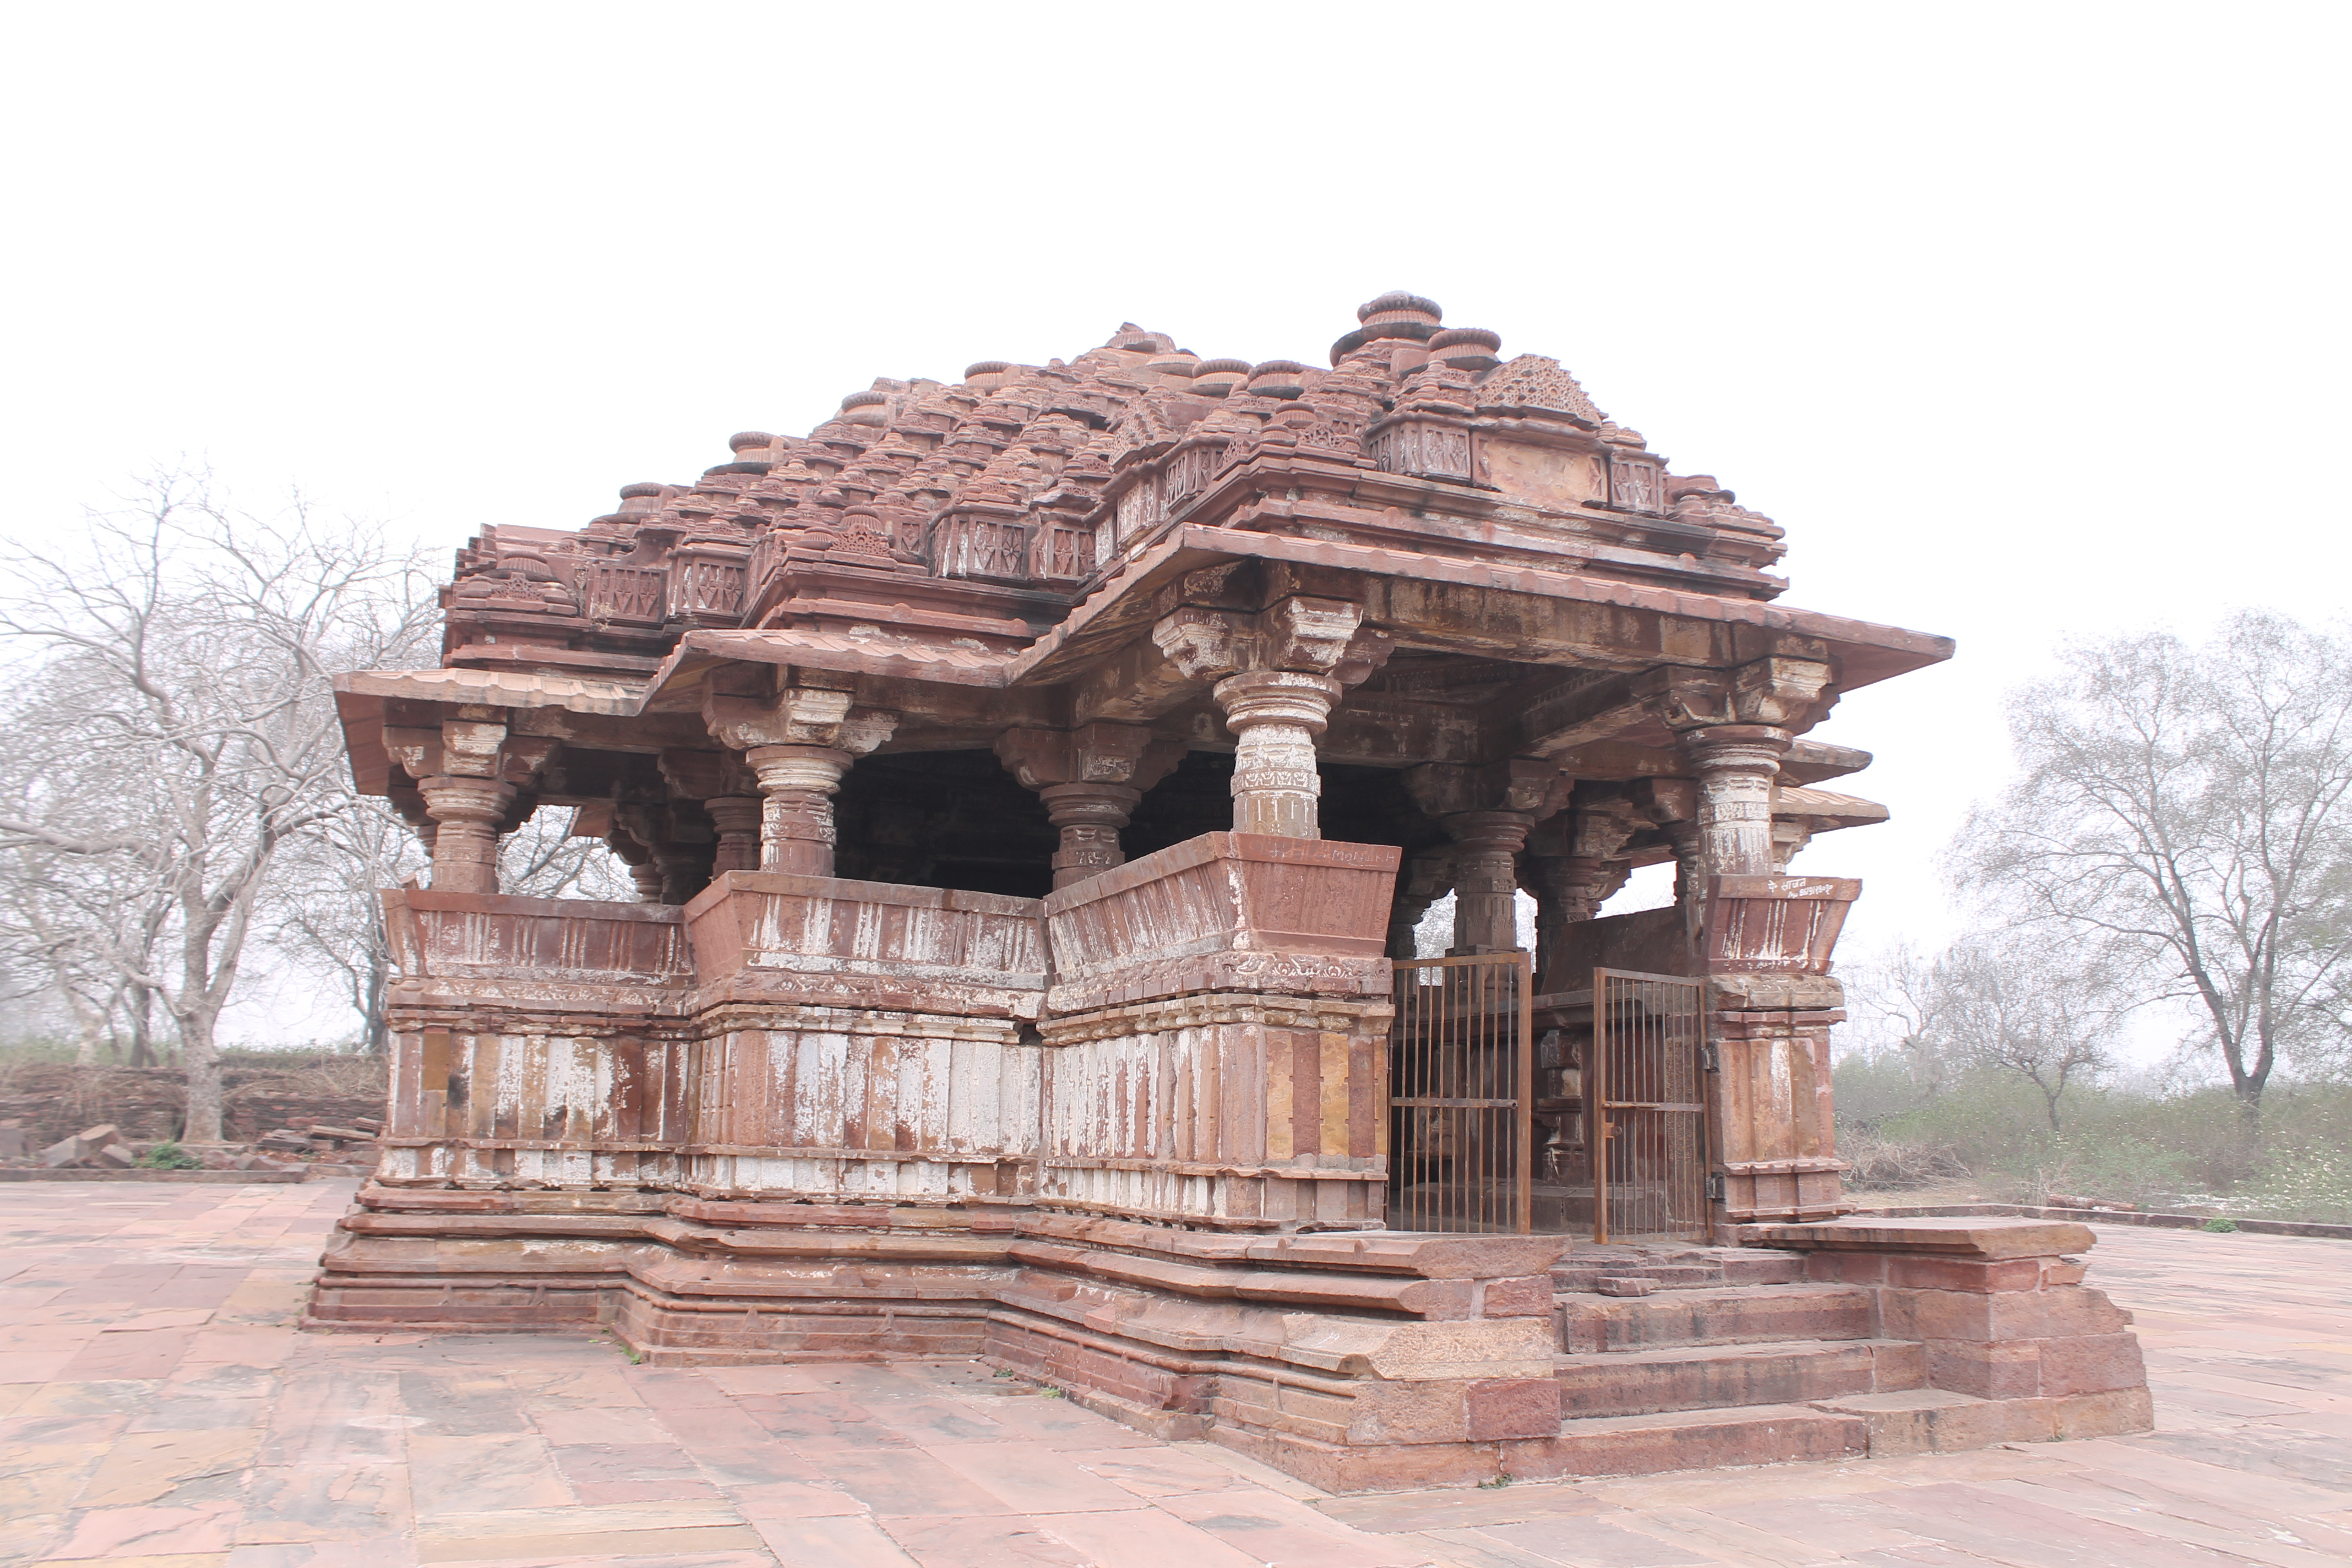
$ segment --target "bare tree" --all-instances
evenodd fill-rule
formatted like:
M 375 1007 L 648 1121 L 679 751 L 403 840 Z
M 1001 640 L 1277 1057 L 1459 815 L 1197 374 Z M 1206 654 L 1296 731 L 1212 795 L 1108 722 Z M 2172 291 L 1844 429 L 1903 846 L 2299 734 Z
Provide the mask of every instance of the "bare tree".
M 410 827 L 380 801 L 360 800 L 284 856 L 272 901 L 277 916 L 271 941 L 295 963 L 338 974 L 361 1024 L 362 1050 L 380 1055 L 386 1047 L 385 996 L 393 959 L 379 892 L 424 871 L 429 860 Z M 635 898 L 635 888 L 603 840 L 570 837 L 571 812 L 541 809 L 500 845 L 500 887 L 511 895 L 626 901 Z
M 1961 882 L 2138 965 L 2150 1000 L 2175 997 L 2193 1005 L 2237 1095 L 2245 1137 L 2259 1136 L 2261 1095 L 2282 1059 L 2322 1060 L 2343 1047 L 2345 988 L 2352 936 L 2352 637 L 2265 614 L 2241 614 L 2199 649 L 2162 632 L 2083 645 L 2065 653 L 2063 675 L 2015 694 L 2011 726 L 2022 773 L 1999 803 L 1975 812 L 1955 847 Z
M 1901 941 L 1878 952 L 1839 965 L 1850 1008 L 1865 1037 L 1867 1053 L 1875 1058 L 1882 1046 L 1895 1048 L 1924 1098 L 1940 1093 L 1949 1072 L 1946 1013 L 1949 989 L 1941 984 L 1940 961 L 1924 954 L 1909 941 Z
M 168 894 L 169 917 L 143 953 L 118 940 L 108 955 L 131 984 L 160 998 L 176 1027 L 188 1081 L 187 1138 L 204 1142 L 220 1138 L 221 1098 L 215 1029 L 239 975 L 271 871 L 283 849 L 352 809 L 353 796 L 327 680 L 331 670 L 401 662 L 431 628 L 434 601 L 416 559 L 361 525 L 323 521 L 299 501 L 274 519 L 235 512 L 214 500 L 201 479 L 169 474 L 148 483 L 132 510 L 89 516 L 82 535 L 56 549 L 17 548 L 5 562 L 16 588 L 0 601 L 0 630 L 39 666 L 39 678 L 6 717 L 10 731 L 110 771 L 120 787 L 101 795 L 36 785 L 0 821 L 0 848 L 37 847 L 123 874 L 131 867 Z
M 277 917 L 271 935 L 274 945 L 296 964 L 339 976 L 360 1023 L 362 1050 L 380 1056 L 386 1047 L 384 996 L 393 962 L 379 892 L 422 870 L 428 860 L 411 828 L 380 801 L 360 800 L 286 853 L 271 903 Z
M 2028 927 L 1978 934 L 1957 942 L 1931 968 L 1936 1023 L 1949 1057 L 1964 1065 L 2021 1076 L 2042 1092 L 2050 1129 L 2062 1131 L 2061 1105 L 2067 1089 L 2113 1067 L 2112 1045 L 2135 1001 L 2121 969 L 2103 953 L 2053 938 L 2051 931 Z
M 507 836 L 500 845 L 499 886 L 509 894 L 539 898 L 574 898 L 603 901 L 635 901 L 638 895 L 625 867 L 601 838 L 572 836 L 572 812 L 543 808 L 532 815 L 517 832 Z

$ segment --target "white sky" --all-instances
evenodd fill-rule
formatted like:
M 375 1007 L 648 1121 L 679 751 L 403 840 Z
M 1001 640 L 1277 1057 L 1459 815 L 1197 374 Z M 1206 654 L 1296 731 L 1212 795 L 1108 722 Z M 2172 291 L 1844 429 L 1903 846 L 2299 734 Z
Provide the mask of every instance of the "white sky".
M 257 504 L 292 487 L 452 547 L 486 521 L 577 527 L 636 479 L 691 479 L 744 427 L 803 432 L 877 374 L 952 377 L 972 359 L 1070 357 L 1131 319 L 1205 354 L 1320 361 L 1361 300 L 1404 286 L 1521 351 L 1554 353 L 1682 472 L 1710 472 L 1790 531 L 1789 603 L 1957 636 L 1956 663 L 1851 696 L 1818 735 L 1881 755 L 1853 787 L 1894 806 L 1894 825 L 1823 839 L 1801 866 L 1868 879 L 1848 942 L 1939 934 L 1948 918 L 1932 862 L 1968 804 L 2005 773 L 2000 691 L 2042 668 L 2056 638 L 2165 623 L 2193 630 L 2241 605 L 2317 617 L 2341 608 L 2346 322 L 2347 8 L 2333 5 L 16 5 L 6 14 L 4 451 L 10 531 L 66 530 L 142 465 L 194 457 Z

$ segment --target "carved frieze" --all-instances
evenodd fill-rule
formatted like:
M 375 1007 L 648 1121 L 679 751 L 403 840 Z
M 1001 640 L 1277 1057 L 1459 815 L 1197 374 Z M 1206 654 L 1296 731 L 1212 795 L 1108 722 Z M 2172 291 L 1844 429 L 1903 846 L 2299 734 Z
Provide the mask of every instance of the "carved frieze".
M 1421 419 L 1397 419 L 1374 426 L 1370 437 L 1370 450 L 1376 467 L 1383 472 L 1467 482 L 1472 476 L 1470 431 L 1464 426 Z

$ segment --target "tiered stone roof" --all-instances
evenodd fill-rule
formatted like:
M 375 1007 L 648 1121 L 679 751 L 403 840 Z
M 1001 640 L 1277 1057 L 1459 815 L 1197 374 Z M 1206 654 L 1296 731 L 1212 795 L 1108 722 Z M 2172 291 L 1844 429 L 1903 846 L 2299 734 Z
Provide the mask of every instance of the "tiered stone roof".
M 450 654 L 459 661 L 516 662 L 520 643 L 543 670 L 591 666 L 643 674 L 689 629 L 845 629 L 886 619 L 900 637 L 1003 652 L 1026 646 L 1172 523 L 1218 521 L 1275 490 L 1237 479 L 1278 477 L 1287 500 L 1307 501 L 1289 524 L 1262 515 L 1246 526 L 1450 557 L 1545 566 L 1759 600 L 1780 593 L 1781 531 L 1706 475 L 1674 476 L 1637 433 L 1609 419 L 1558 360 L 1533 353 L 1505 357 L 1496 332 L 1444 326 L 1435 302 L 1398 291 L 1370 301 L 1319 369 L 1298 361 L 1206 358 L 1130 323 L 1069 362 L 972 363 L 959 381 L 877 379 L 803 437 L 747 431 L 730 438 L 730 457 L 689 484 L 630 483 L 617 508 L 576 531 L 507 525 L 488 529 L 461 553 L 448 595 Z

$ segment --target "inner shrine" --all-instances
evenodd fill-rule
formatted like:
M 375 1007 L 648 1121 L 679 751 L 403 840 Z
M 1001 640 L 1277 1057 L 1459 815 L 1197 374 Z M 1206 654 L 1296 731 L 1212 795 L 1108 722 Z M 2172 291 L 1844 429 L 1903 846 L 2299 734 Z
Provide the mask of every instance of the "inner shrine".
M 430 844 L 430 878 L 384 893 L 394 1087 L 382 1163 L 328 1255 L 308 1321 L 353 1329 L 604 1327 L 647 1359 L 694 1362 L 981 1356 L 1163 1436 L 1207 1436 L 1337 1489 L 1896 1452 L 2145 1427 L 2145 1378 L 2122 1315 L 2081 1284 L 2081 1226 L 1846 1219 L 1830 1104 L 1834 945 L 1858 882 L 1791 868 L 1815 837 L 1886 817 L 1842 786 L 1869 754 L 1808 738 L 1841 694 L 1949 658 L 1947 638 L 1780 605 L 1782 531 L 1708 474 L 1678 475 L 1560 365 L 1395 292 L 1363 305 L 1320 366 L 1202 356 L 1132 325 L 1068 362 L 973 363 L 955 381 L 877 379 L 803 438 L 745 431 L 698 480 L 624 486 L 616 510 L 575 530 L 497 524 L 458 552 L 440 668 L 349 673 L 335 683 L 355 775 Z M 636 902 L 516 898 L 498 886 L 500 836 L 555 810 L 630 867 Z M 1672 865 L 1673 906 L 1603 916 L 1634 869 Z M 1431 906 L 1452 894 L 1451 933 L 1417 943 Z

